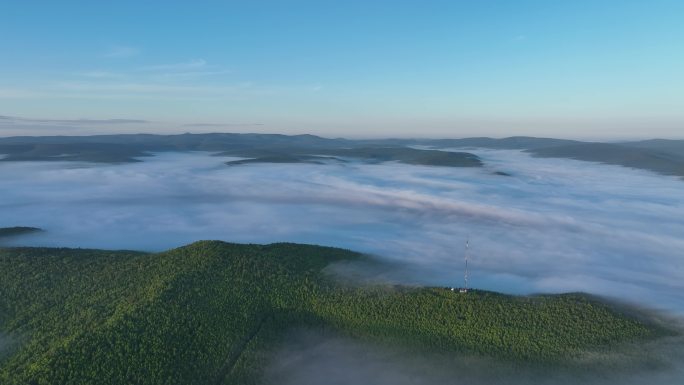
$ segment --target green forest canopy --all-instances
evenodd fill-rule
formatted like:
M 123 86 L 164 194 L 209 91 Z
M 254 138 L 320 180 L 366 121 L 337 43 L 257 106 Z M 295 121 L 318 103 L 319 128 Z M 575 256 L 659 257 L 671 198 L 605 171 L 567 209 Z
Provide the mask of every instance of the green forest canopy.
M 0 248 L 0 331 L 14 341 L 0 357 L 0 384 L 241 384 L 258 383 L 269 351 L 287 330 L 301 326 L 329 329 L 356 338 L 450 354 L 465 353 L 516 361 L 553 363 L 577 356 L 584 352 L 610 348 L 622 343 L 656 338 L 670 332 L 620 312 L 588 296 L 580 294 L 517 297 L 482 291 L 459 294 L 440 288 L 415 288 L 383 285 L 360 287 L 334 281 L 320 271 L 331 262 L 365 258 L 358 253 L 334 248 L 293 244 L 249 245 L 204 241 L 162 253 L 43 248 Z

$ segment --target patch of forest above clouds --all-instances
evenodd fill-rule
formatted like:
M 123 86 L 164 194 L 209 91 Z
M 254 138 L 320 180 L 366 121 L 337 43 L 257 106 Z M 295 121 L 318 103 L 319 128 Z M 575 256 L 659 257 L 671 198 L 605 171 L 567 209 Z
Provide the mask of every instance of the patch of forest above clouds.
M 0 239 L 14 237 L 33 233 L 42 232 L 43 230 L 39 228 L 34 227 L 20 226 L 16 226 L 14 227 L 6 227 L 0 228 Z
M 483 138 L 474 138 L 433 140 L 423 141 L 424 144 L 436 147 L 469 148 L 514 149 L 524 150 L 536 157 L 557 158 L 565 158 L 609 164 L 647 170 L 666 175 L 672 175 L 684 177 L 684 140 L 653 139 L 640 141 L 603 143 L 599 142 L 587 142 L 559 139 L 527 137 L 512 137 L 503 139 Z

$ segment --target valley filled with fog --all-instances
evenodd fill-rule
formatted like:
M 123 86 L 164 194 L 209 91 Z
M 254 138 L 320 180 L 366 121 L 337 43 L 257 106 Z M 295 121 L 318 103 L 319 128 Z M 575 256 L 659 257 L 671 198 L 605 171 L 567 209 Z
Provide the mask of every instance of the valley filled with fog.
M 684 385 L 684 1 L 229 1 L 157 3 L 125 0 L 114 2 L 4 1 L 0 28 L 0 152 L 0 385 L 135 384 L 148 385 L 491 385 Z
M 0 227 L 37 226 L 47 231 L 5 240 L 3 245 L 34 245 L 159 251 L 203 239 L 258 243 L 295 242 L 337 246 L 368 253 L 396 263 L 394 271 L 381 273 L 381 278 L 410 284 L 461 285 L 464 242 L 471 238 L 471 282 L 474 287 L 511 293 L 584 291 L 679 314 L 684 314 L 684 193 L 684 180 L 616 166 L 562 159 L 542 159 L 514 150 L 473 150 L 485 163 L 483 168 L 435 167 L 390 163 L 273 164 L 225 165 L 231 158 L 212 156 L 208 153 L 160 153 L 130 164 L 98 164 L 74 162 L 0 162 Z

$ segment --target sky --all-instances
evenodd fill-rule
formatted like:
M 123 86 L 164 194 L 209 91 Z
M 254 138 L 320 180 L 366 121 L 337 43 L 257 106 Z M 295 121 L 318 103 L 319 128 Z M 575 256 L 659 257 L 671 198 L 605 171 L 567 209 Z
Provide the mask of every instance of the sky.
M 7 1 L 2 2 L 0 27 L 0 136 L 65 134 L 82 135 L 123 132 L 262 132 L 354 137 L 442 137 L 527 135 L 578 138 L 615 139 L 655 137 L 684 138 L 684 4 L 681 0 L 475 1 L 386 1 L 145 1 Z

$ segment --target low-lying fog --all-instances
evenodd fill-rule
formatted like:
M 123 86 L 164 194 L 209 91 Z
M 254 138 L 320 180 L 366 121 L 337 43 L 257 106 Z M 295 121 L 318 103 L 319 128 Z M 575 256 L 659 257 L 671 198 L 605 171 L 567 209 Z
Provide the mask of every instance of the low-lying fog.
M 47 232 L 4 241 L 16 245 L 33 245 L 162 250 L 205 238 L 239 242 L 301 242 L 337 246 L 375 254 L 405 264 L 413 274 L 402 276 L 410 282 L 460 286 L 463 266 L 463 245 L 468 235 L 472 244 L 471 281 L 474 287 L 517 293 L 582 291 L 611 296 L 684 315 L 684 180 L 620 167 L 560 159 L 537 159 L 517 151 L 478 150 L 486 165 L 483 169 L 414 166 L 402 164 L 365 165 L 358 163 L 321 165 L 281 164 L 223 165 L 227 159 L 203 153 L 163 153 L 134 164 L 114 165 L 56 162 L 0 162 L 0 227 L 20 225 L 42 227 Z M 494 175 L 495 171 L 508 172 L 511 176 Z
M 354 384 L 377 385 L 483 385 L 498 384 L 521 385 L 573 385 L 577 384 L 600 385 L 638 385 L 647 384 L 670 385 L 681 384 L 684 377 L 682 339 L 678 337 L 634 347 L 628 347 L 622 352 L 611 355 L 593 355 L 582 358 L 580 367 L 557 367 L 543 368 L 499 361 L 478 357 L 430 354 L 403 351 L 309 330 L 292 332 L 280 348 L 273 351 L 270 363 L 264 374 L 264 383 L 282 385 L 341 385 Z M 645 359 L 643 354 L 630 354 L 635 348 L 650 358 Z

